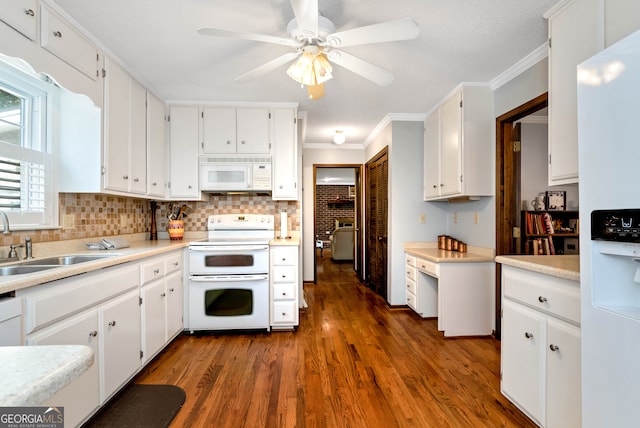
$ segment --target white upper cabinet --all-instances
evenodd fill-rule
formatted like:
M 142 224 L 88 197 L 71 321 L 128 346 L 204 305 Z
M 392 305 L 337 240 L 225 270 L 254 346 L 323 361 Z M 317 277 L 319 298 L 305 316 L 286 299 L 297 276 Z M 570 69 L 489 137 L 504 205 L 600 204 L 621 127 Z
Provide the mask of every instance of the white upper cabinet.
M 205 107 L 202 112 L 203 126 L 203 132 L 201 148 L 203 154 L 225 154 L 229 153 L 248 154 L 266 154 L 270 153 L 269 140 L 269 108 L 255 107 Z
M 81 34 L 59 16 L 42 4 L 41 9 L 41 46 L 45 49 L 81 72 L 93 80 L 97 80 L 99 75 L 98 70 L 98 49 Z
M 152 94 L 147 91 L 147 191 L 147 195 L 161 198 L 165 196 L 166 183 L 165 172 L 165 162 L 166 158 L 165 153 L 166 148 L 165 133 L 165 107 L 163 102 Z
M 147 190 L 146 181 L 147 176 L 146 121 L 146 89 L 134 80 L 119 66 L 107 58 L 105 62 L 106 75 L 105 80 L 104 119 L 105 181 L 104 188 L 111 190 L 139 194 L 145 194 Z
M 424 160 L 424 199 L 434 201 L 469 196 L 491 196 L 494 192 L 492 173 L 494 152 L 492 142 L 493 105 L 491 89 L 487 86 L 468 85 L 462 84 L 440 103 L 438 107 L 429 114 L 425 121 Z
M 548 179 L 549 185 L 558 185 L 578 182 L 577 82 L 576 66 L 606 47 L 607 47 L 640 28 L 640 2 L 633 0 L 569 0 L 558 5 L 545 14 L 549 21 L 549 117 L 548 140 L 549 158 Z
M 272 182 L 272 198 L 275 200 L 297 200 L 298 196 L 297 175 L 298 170 L 297 165 L 297 139 L 296 108 L 272 108 L 273 115 L 272 132 L 273 149 Z
M 23 0 L 19 1 L 13 0 L 0 0 L 0 20 L 1 20 L 31 40 L 35 40 L 37 33 L 37 26 L 38 20 L 36 0 Z
M 199 164 L 198 150 L 199 136 L 198 130 L 199 122 L 199 107 L 192 107 L 172 106 L 170 110 L 170 147 L 169 151 L 170 171 L 169 196 L 174 199 L 199 199 L 200 195 L 198 182 Z

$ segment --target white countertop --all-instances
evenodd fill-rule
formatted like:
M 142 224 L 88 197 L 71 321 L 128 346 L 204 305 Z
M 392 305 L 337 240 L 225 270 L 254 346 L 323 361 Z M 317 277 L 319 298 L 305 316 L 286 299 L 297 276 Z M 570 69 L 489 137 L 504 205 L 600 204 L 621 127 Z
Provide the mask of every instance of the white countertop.
M 460 263 L 483 262 L 493 262 L 495 254 L 494 250 L 481 247 L 468 246 L 467 252 L 463 253 L 452 251 L 443 250 L 439 249 L 436 242 L 405 242 L 404 247 L 405 253 L 436 263 Z
M 580 269 L 579 255 L 506 255 L 496 257 L 495 262 L 527 270 L 580 282 Z
M 300 242 L 299 237 L 295 236 L 290 236 L 292 237 L 282 238 L 276 237 L 269 242 L 269 245 L 274 246 L 299 246 Z
M 2 379 L 2 386 L 0 390 L 0 406 L 37 406 L 85 372 L 94 363 L 94 355 L 91 348 L 81 345 L 53 345 L 49 346 L 0 346 L 0 379 Z

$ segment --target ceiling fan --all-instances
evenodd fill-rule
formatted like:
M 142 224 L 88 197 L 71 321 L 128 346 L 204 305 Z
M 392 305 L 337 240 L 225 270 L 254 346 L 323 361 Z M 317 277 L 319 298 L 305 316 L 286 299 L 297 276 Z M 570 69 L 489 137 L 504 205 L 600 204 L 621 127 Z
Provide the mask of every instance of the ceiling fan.
M 331 63 L 341 66 L 381 86 L 390 84 L 394 79 L 393 74 L 373 64 L 338 49 L 344 47 L 393 41 L 414 39 L 419 35 L 418 23 L 409 18 L 385 22 L 337 32 L 333 23 L 318 13 L 318 0 L 290 0 L 295 18 L 291 20 L 287 26 L 288 38 L 245 32 L 203 27 L 198 29 L 198 34 L 270 43 L 292 47 L 294 51 L 286 53 L 236 78 L 236 82 L 248 82 L 269 72 L 287 63 L 292 62 L 287 71 L 288 75 L 308 89 L 309 97 L 316 100 L 324 95 L 324 82 L 332 77 Z

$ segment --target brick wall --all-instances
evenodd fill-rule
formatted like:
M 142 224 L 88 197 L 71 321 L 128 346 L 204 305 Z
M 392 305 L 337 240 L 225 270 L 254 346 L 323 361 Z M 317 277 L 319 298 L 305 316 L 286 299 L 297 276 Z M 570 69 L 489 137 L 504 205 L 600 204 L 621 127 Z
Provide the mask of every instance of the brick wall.
M 341 217 L 354 217 L 354 211 L 353 206 L 332 206 L 328 205 L 329 200 L 334 200 L 338 197 L 342 199 L 348 198 L 348 190 L 349 186 L 343 185 L 316 185 L 316 234 L 325 242 L 325 246 L 328 246 L 329 240 L 329 236 L 326 231 L 333 232 L 335 225 L 335 219 Z

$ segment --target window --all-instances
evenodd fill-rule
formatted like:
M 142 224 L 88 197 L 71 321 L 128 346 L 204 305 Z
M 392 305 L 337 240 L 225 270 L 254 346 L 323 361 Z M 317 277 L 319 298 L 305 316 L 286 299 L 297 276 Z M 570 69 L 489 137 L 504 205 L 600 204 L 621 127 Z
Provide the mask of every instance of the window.
M 57 92 L 57 88 L 36 74 L 28 71 L 24 65 L 0 61 L 0 209 L 8 215 L 12 230 L 49 228 L 57 226 L 57 200 L 54 190 L 54 181 L 53 160 L 47 137 L 47 107 Z

